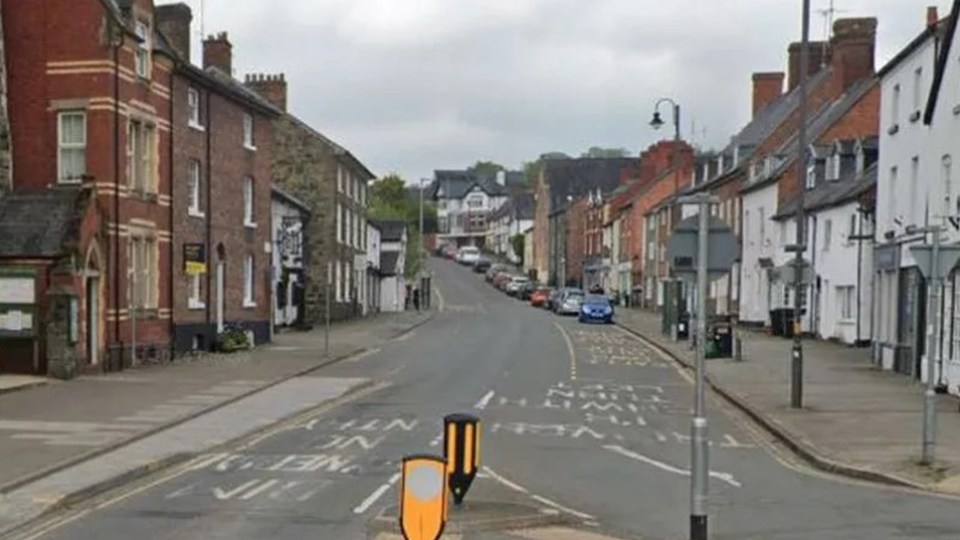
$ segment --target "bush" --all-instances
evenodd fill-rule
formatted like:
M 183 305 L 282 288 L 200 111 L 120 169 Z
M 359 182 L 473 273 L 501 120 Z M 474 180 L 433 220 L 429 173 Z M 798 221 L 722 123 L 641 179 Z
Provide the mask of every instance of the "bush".
M 246 333 L 242 328 L 233 327 L 229 327 L 217 336 L 217 351 L 223 353 L 233 353 L 239 351 L 247 350 L 251 348 L 251 344 Z

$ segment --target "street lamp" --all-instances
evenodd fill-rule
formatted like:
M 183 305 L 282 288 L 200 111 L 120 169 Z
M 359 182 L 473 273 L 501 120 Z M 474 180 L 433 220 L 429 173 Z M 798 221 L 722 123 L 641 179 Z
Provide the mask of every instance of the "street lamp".
M 674 176 L 675 180 L 674 191 L 675 195 L 679 190 L 679 151 L 681 115 L 680 106 L 672 98 L 661 98 L 656 102 L 653 117 L 650 124 L 654 130 L 658 130 L 665 125 L 660 112 L 660 106 L 666 103 L 670 104 L 673 110 L 674 136 L 674 148 L 672 160 L 672 165 L 674 169 Z

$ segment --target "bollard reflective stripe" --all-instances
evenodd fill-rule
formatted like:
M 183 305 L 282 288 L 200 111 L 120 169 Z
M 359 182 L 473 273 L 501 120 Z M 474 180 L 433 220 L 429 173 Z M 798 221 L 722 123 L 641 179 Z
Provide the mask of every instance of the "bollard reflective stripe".
M 457 426 L 454 424 L 449 424 L 446 429 L 446 448 L 447 470 L 448 475 L 454 473 L 456 466 L 456 461 L 455 457 L 457 453 L 457 436 L 456 432 Z
M 465 427 L 465 432 L 463 441 L 464 445 L 464 454 L 463 465 L 464 473 L 471 474 L 475 466 L 473 453 L 475 441 L 474 436 L 474 426 L 468 423 Z

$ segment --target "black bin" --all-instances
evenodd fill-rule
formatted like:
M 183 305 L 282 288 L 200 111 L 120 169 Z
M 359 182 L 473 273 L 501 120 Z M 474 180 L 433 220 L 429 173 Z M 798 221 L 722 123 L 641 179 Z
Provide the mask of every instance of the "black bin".
M 733 334 L 732 325 L 728 322 L 717 322 L 712 325 L 707 345 L 707 358 L 732 358 L 733 354 Z

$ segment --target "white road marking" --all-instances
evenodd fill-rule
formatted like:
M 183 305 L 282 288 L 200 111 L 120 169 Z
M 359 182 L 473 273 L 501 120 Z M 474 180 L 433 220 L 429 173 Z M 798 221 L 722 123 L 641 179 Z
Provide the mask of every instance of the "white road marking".
M 265 482 L 251 490 L 246 493 L 239 498 L 242 500 L 249 500 L 266 491 L 279 482 L 280 480 L 272 479 Z
M 441 434 L 434 438 L 429 444 L 429 446 L 434 447 L 439 446 L 443 439 L 443 434 Z
M 397 342 L 402 342 L 407 340 L 411 338 L 415 333 L 413 330 L 395 338 L 394 341 Z
M 480 399 L 474 407 L 476 409 L 481 410 L 485 409 L 492 399 L 496 393 L 492 390 L 490 390 Z
M 389 481 L 380 486 L 359 505 L 353 509 L 354 514 L 363 514 L 381 498 L 401 477 L 401 473 L 396 473 L 391 477 Z
M 233 489 L 224 490 L 219 487 L 215 487 L 212 491 L 214 496 L 219 500 L 228 500 L 254 486 L 260 483 L 260 480 L 251 480 Z
M 660 469 L 664 471 L 684 476 L 690 476 L 690 470 L 680 468 L 664 463 L 627 449 L 618 445 L 607 445 L 602 448 L 635 460 L 642 462 Z M 709 476 L 725 482 L 734 487 L 740 488 L 743 485 L 735 479 L 732 474 L 722 472 L 710 471 Z
M 574 382 L 577 378 L 577 373 L 576 352 L 571 338 L 567 331 L 558 323 L 554 321 L 554 325 L 561 334 L 567 346 L 570 359 L 570 379 Z
M 595 517 L 588 514 L 571 509 L 544 497 L 537 495 L 532 495 L 531 498 L 543 504 L 585 520 L 595 520 Z
M 512 490 L 525 494 L 529 493 L 527 489 L 512 482 L 501 476 L 487 466 L 483 466 L 482 471 L 491 478 Z

